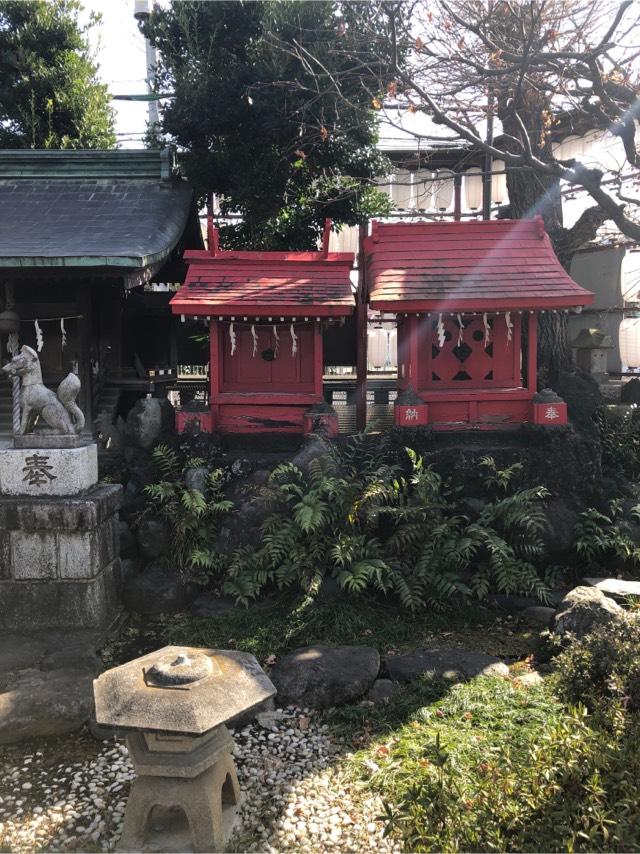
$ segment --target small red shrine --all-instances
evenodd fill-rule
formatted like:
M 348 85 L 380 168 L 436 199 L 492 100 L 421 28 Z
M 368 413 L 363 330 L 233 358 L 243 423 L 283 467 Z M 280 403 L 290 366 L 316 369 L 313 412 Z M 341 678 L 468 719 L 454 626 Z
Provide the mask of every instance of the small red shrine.
M 184 252 L 189 266 L 184 284 L 171 301 L 173 314 L 207 319 L 210 329 L 210 413 L 207 419 L 200 419 L 200 428 L 230 433 L 271 432 L 297 433 L 310 432 L 321 424 L 330 435 L 337 433 L 337 420 L 332 409 L 323 402 L 323 325 L 330 321 L 338 321 L 354 311 L 354 300 L 350 277 L 354 259 L 353 253 L 328 253 L 328 229 L 325 229 L 324 251 L 310 252 L 271 252 L 218 250 L 216 232 L 211 235 L 210 250 Z
M 566 404 L 548 390 L 537 396 L 537 331 L 540 312 L 580 310 L 595 299 L 592 294 L 575 283 L 560 265 L 540 217 L 529 220 L 509 220 L 381 224 L 374 221 L 371 234 L 365 241 L 365 277 L 370 308 L 398 315 L 398 399 L 395 408 L 395 423 L 404 426 L 427 424 L 437 429 L 501 429 L 527 422 L 555 425 L 566 423 Z

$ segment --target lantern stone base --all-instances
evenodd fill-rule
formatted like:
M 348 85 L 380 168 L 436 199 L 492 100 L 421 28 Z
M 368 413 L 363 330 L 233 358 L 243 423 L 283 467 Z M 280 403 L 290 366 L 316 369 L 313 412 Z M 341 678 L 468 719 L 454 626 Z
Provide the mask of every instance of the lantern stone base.
M 70 496 L 85 492 L 96 484 L 98 479 L 97 447 L 95 443 L 86 443 L 75 447 L 28 447 L 0 449 L 0 495 L 27 496 Z
M 135 732 L 126 737 L 130 756 L 138 776 L 132 786 L 126 809 L 122 836 L 117 851 L 143 850 L 150 845 L 151 825 L 163 824 L 162 838 L 153 840 L 153 851 L 177 851 L 176 827 L 181 817 L 186 818 L 187 831 L 192 850 L 196 852 L 224 851 L 234 826 L 234 821 L 240 801 L 240 790 L 232 754 L 233 741 L 226 727 L 222 725 L 199 737 L 165 733 Z M 158 821 L 158 811 L 163 818 Z
M 103 630 L 113 623 L 120 610 L 119 595 L 121 584 L 118 517 L 121 486 L 94 487 L 82 496 L 54 497 L 0 496 L 0 630 L 84 628 Z

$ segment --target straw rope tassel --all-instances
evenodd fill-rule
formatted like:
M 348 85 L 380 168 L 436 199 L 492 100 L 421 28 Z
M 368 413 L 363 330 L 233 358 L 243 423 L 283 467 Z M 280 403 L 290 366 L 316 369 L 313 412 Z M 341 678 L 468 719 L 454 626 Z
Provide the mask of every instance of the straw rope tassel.
M 490 344 L 491 338 L 487 312 L 484 312 L 483 314 L 484 334 L 484 346 L 486 347 Z
M 64 349 L 66 345 L 67 337 L 64 322 L 65 318 L 60 318 L 61 341 L 61 348 Z
M 458 313 L 456 317 L 457 317 L 457 321 L 459 326 L 459 330 L 457 346 L 460 347 L 463 342 L 463 337 L 464 327 L 462 317 L 462 315 Z
M 234 328 L 234 323 L 232 322 L 229 327 L 229 333 L 231 348 L 230 352 L 232 357 L 235 354 L 237 341 L 236 340 L 236 336 Z
M 507 346 L 511 342 L 512 336 L 513 324 L 511 320 L 510 312 L 505 312 L 505 319 L 507 330 Z
M 297 346 L 298 340 L 295 332 L 293 322 L 290 326 L 290 331 L 292 342 L 292 356 L 295 356 L 297 352 Z
M 276 325 L 274 323 L 273 328 L 273 332 L 275 344 L 274 349 L 274 358 L 277 358 L 279 349 L 279 341 L 280 341 Z
M 38 353 L 42 352 L 44 342 L 43 333 L 37 318 L 36 318 L 34 322 L 36 339 L 36 348 Z
M 251 323 L 251 332 L 253 343 L 253 348 L 252 355 L 255 359 L 257 353 L 258 339 L 255 329 L 255 325 Z
M 442 316 L 442 314 L 439 314 L 437 324 L 437 335 L 439 348 L 442 349 L 444 345 L 445 341 L 445 331 Z

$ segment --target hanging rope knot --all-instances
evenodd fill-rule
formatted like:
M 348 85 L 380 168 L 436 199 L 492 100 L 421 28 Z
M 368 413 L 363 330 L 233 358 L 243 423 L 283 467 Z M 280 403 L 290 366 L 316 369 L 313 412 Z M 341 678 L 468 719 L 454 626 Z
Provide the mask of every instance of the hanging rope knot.
M 251 332 L 253 343 L 253 348 L 252 355 L 255 359 L 257 353 L 258 341 L 258 337 L 255 330 L 255 324 L 251 324 Z
M 229 327 L 229 333 L 231 349 L 230 352 L 232 356 L 235 354 L 236 348 L 236 336 L 234 328 L 234 323 L 232 322 Z
M 297 352 L 297 346 L 298 340 L 294 329 L 294 325 L 292 322 L 290 326 L 290 331 L 292 342 L 292 356 L 295 356 Z

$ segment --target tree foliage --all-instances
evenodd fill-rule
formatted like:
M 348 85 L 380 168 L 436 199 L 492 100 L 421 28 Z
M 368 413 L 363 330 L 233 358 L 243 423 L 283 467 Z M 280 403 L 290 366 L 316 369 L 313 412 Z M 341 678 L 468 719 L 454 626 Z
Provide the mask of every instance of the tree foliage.
M 82 8 L 78 0 L 31 0 L 27 2 L 5 2 L 0 2 L 0 148 L 112 148 L 115 144 L 114 121 L 106 86 L 98 82 L 96 65 L 93 60 L 87 37 L 88 28 L 97 24 L 98 20 L 94 15 L 88 27 L 81 26 L 78 16 Z
M 303 52 L 330 57 L 329 44 L 352 39 L 349 21 L 358 15 L 349 3 L 339 12 L 334 2 L 201 2 L 197 0 L 174 1 L 167 9 L 156 7 L 143 31 L 158 48 L 157 89 L 175 94 L 161 109 L 161 131 L 189 153 L 187 169 L 201 196 L 213 192 L 222 196 L 222 214 L 239 213 L 242 221 L 223 229 L 222 238 L 227 245 L 257 248 L 313 248 L 327 216 L 337 223 L 355 224 L 387 209 L 383 195 L 377 191 L 371 179 L 385 171 L 385 162 L 375 148 L 376 124 L 367 91 L 355 80 L 344 93 L 318 90 L 315 74 Z M 368 59 L 378 74 L 389 57 L 371 52 Z M 283 51 L 272 40 L 273 34 L 301 52 Z M 332 70 L 339 75 L 343 64 L 339 59 Z

